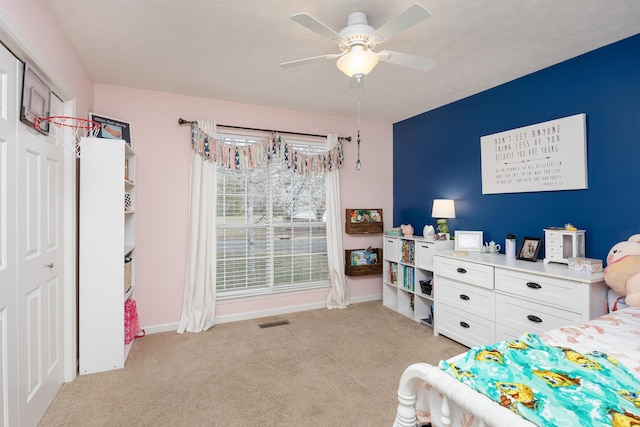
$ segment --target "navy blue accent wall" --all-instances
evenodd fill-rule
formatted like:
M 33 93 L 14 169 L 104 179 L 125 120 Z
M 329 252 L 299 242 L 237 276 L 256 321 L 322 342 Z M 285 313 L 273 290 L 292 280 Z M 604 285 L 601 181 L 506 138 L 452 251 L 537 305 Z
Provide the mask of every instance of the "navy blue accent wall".
M 506 233 L 516 234 L 519 246 L 523 236 L 544 237 L 543 228 L 571 223 L 586 231 L 587 256 L 604 260 L 612 245 L 640 232 L 640 34 L 450 104 L 394 124 L 393 169 L 394 225 L 412 224 L 418 235 L 425 224 L 436 224 L 431 217 L 432 199 L 449 198 L 456 200 L 457 219 L 448 220 L 451 230 L 483 230 L 485 241 L 494 240 L 503 246 Z M 482 195 L 480 138 L 486 135 L 573 115 L 586 113 L 588 190 L 578 190 Z

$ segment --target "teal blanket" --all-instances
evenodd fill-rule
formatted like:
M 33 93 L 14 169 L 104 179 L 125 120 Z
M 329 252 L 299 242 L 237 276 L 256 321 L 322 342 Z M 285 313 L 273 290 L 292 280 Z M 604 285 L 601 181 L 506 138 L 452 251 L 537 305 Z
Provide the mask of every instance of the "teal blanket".
M 440 361 L 440 368 L 457 379 L 528 420 L 540 426 L 640 426 L 640 380 L 616 360 L 601 352 L 594 351 L 582 354 L 567 348 L 549 346 L 543 343 L 537 335 L 528 333 L 513 341 L 504 341 L 493 345 L 473 348 L 462 358 L 451 364 L 445 361 Z

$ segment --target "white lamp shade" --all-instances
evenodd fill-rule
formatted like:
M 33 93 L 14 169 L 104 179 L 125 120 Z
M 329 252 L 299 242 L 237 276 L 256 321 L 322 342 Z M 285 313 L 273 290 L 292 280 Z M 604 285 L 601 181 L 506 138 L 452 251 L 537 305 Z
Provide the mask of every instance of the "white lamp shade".
M 455 209 L 455 205 L 454 200 L 448 199 L 434 199 L 433 203 L 432 212 L 432 218 L 456 218 Z
M 340 57 L 337 61 L 337 68 L 350 77 L 362 77 L 368 74 L 378 63 L 378 55 L 370 50 L 366 50 L 361 46 L 353 46 L 350 52 Z

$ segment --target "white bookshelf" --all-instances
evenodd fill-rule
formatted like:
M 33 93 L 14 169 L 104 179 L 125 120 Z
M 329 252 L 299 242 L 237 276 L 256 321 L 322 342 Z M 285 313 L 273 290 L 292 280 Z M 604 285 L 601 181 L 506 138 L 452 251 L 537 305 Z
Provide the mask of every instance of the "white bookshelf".
M 436 251 L 444 250 L 453 248 L 453 241 L 430 241 L 420 236 L 403 237 L 385 236 L 383 243 L 384 264 L 383 269 L 383 305 L 407 317 L 419 322 L 431 317 L 431 321 L 428 326 L 433 327 L 435 320 L 432 314 L 435 310 L 435 285 L 432 281 L 433 277 L 433 256 Z M 432 291 L 429 295 L 422 291 L 420 281 L 431 282 Z
M 80 176 L 79 249 L 80 253 L 79 318 L 79 345 L 80 375 L 123 368 L 131 346 L 124 344 L 124 301 L 135 293 L 135 247 L 136 155 L 125 141 L 99 138 L 82 138 L 81 143 L 83 154 L 80 165 Z M 131 256 L 131 286 L 125 290 L 125 256 Z M 125 210 L 125 193 L 129 194 L 130 206 Z

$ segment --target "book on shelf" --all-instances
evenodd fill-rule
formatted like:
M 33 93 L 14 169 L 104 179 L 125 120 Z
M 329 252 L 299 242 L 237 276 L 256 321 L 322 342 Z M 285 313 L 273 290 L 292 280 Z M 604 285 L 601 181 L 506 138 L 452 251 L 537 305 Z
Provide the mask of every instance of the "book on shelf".
M 433 327 L 433 322 L 432 320 L 433 318 L 430 314 L 428 317 L 421 319 L 420 318 L 420 323 L 429 327 Z
M 415 273 L 413 267 L 407 266 L 402 266 L 402 286 L 403 288 L 413 292 L 415 291 L 414 284 L 414 275 Z
M 391 284 L 396 285 L 398 284 L 397 275 L 397 264 L 389 261 L 388 266 L 388 275 L 389 273 L 388 282 Z
M 402 262 L 406 263 L 413 264 L 414 256 L 414 241 L 412 240 L 403 240 L 402 242 L 401 253 Z

